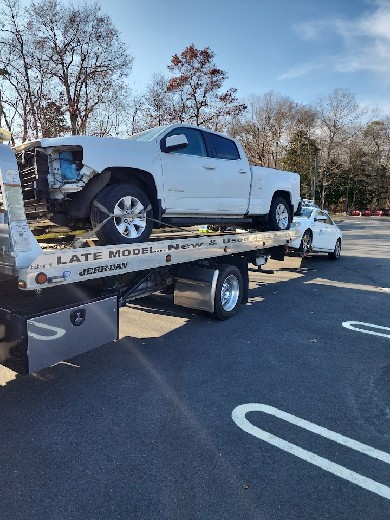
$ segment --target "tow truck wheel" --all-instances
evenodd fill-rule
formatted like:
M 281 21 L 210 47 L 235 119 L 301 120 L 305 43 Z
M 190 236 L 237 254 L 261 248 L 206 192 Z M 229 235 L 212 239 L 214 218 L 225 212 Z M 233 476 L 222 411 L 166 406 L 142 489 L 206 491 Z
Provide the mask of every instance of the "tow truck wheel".
M 218 279 L 217 281 L 214 302 L 214 317 L 220 320 L 225 320 L 233 316 L 237 313 L 243 297 L 243 280 L 240 271 L 236 266 L 230 265 L 220 266 Z
M 289 206 L 285 199 L 281 197 L 277 197 L 273 199 L 271 204 L 270 211 L 268 215 L 268 229 L 278 231 L 289 230 L 292 218 Z
M 339 238 L 336 242 L 335 247 L 333 252 L 329 253 L 328 252 L 328 257 L 332 260 L 336 260 L 340 257 L 341 253 L 341 242 Z
M 96 197 L 92 207 L 90 219 L 94 229 L 98 226 L 111 215 L 113 215 L 101 228 L 96 230 L 96 236 L 102 244 L 127 244 L 145 242 L 149 238 L 153 228 L 151 203 L 148 198 L 140 188 L 127 184 L 112 184 L 103 189 Z M 105 208 L 106 212 L 101 209 Z

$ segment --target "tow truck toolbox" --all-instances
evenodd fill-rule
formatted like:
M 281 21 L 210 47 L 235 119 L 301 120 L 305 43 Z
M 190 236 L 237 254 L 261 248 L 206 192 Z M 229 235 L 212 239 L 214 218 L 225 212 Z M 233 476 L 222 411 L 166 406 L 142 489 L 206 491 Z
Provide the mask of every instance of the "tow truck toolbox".
M 162 234 L 152 236 L 148 242 L 119 245 L 95 245 L 94 241 L 82 238 L 60 245 L 56 241 L 42 246 L 31 230 L 25 212 L 20 178 L 14 153 L 7 145 L 0 145 L 0 363 L 19 373 L 25 374 L 32 373 L 118 338 L 119 330 L 119 308 L 135 298 L 161 291 L 173 294 L 175 304 L 205 311 L 222 320 L 230 318 L 236 314 L 241 303 L 246 303 L 248 298 L 248 264 L 264 265 L 269 258 L 283 260 L 286 247 L 299 233 L 293 230 L 264 232 L 194 233 L 187 231 L 172 235 Z

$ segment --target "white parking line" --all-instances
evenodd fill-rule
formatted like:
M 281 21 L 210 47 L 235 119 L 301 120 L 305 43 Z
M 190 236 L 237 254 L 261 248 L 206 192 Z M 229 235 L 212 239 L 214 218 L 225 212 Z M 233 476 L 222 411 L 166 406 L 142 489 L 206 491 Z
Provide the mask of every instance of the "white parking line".
M 233 411 L 232 416 L 233 420 L 241 429 L 254 436 L 268 443 L 294 455 L 335 475 L 385 498 L 390 500 L 390 487 L 384 485 L 346 468 L 314 453 L 300 447 L 255 426 L 246 419 L 246 414 L 250 412 L 262 412 L 274 416 L 326 438 L 384 462 L 390 465 L 390 454 L 376 449 L 353 439 L 344 436 L 320 426 L 283 411 L 268 405 L 257 403 L 249 403 L 237 406 Z
M 383 337 L 390 338 L 390 328 L 373 324 L 355 321 L 342 322 L 342 326 L 348 329 L 357 331 L 362 333 L 374 335 Z M 375 332 L 375 330 L 370 330 L 367 328 L 374 329 L 388 331 L 388 333 Z

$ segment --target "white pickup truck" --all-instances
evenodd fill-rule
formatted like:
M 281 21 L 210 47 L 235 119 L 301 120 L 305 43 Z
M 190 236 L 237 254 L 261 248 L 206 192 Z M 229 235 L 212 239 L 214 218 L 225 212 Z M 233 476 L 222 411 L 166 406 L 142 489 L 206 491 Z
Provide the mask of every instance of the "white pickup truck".
M 46 138 L 24 143 L 14 148 L 18 161 L 27 216 L 30 220 L 36 218 L 72 229 L 92 228 L 102 244 L 123 244 L 147 241 L 154 227 L 205 225 L 233 225 L 248 229 L 288 230 L 294 214 L 298 211 L 300 202 L 300 178 L 298 174 L 250 165 L 241 145 L 235 140 L 219 133 L 186 124 L 173 124 L 150 129 L 126 139 L 77 136 Z

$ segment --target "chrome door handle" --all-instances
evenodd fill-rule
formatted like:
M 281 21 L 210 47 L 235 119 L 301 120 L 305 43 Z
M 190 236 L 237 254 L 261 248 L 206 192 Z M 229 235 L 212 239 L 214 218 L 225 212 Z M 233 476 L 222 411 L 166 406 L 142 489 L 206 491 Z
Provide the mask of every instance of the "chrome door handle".
M 203 165 L 203 168 L 209 170 L 215 170 L 215 166 Z
M 246 170 L 240 169 L 239 172 L 241 174 L 245 174 L 248 172 Z

